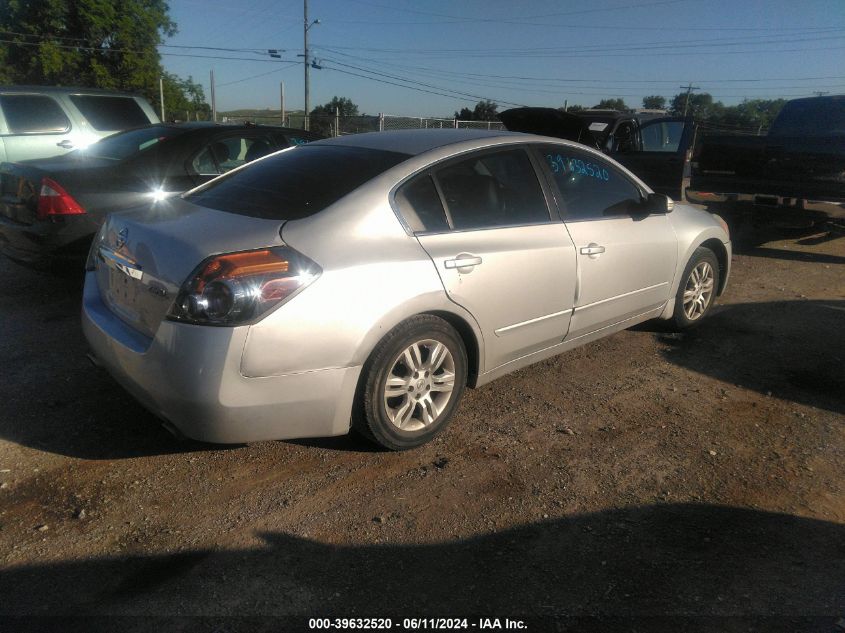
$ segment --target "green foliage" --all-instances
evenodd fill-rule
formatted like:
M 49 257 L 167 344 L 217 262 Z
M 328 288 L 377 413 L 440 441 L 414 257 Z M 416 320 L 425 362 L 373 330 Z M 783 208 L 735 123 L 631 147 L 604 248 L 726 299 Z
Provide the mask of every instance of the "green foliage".
M 455 118 L 459 120 L 476 121 L 496 121 L 498 113 L 498 104 L 490 100 L 483 100 L 478 102 L 473 110 L 465 107 L 460 110 L 455 112 Z
M 673 97 L 670 103 L 670 111 L 674 114 L 680 116 L 684 115 L 685 108 L 687 116 L 691 116 L 696 119 L 708 119 L 714 116 L 718 116 L 719 111 L 725 107 L 719 102 L 714 102 L 712 96 L 708 93 L 689 93 L 684 92 L 678 94 Z
M 644 97 L 642 102 L 643 108 L 650 109 L 666 109 L 666 98 L 662 96 L 656 95 L 652 95 Z
M 689 106 L 687 115 L 693 117 L 700 122 L 715 126 L 753 131 L 769 127 L 785 103 L 786 99 L 775 99 L 771 100 L 761 99 L 746 100 L 735 106 L 726 106 L 718 101 L 714 102 L 712 97 L 709 93 L 690 94 Z M 686 96 L 685 92 L 674 96 L 671 101 L 671 113 L 678 115 L 683 115 Z
M 622 98 L 618 98 L 614 99 L 602 99 L 598 104 L 593 107 L 596 109 L 610 109 L 619 111 L 623 112 L 629 109 Z
M 571 105 L 567 107 L 565 111 L 572 113 L 582 112 L 583 111 L 587 109 L 583 106 L 575 104 L 576 105 Z
M 163 81 L 165 104 L 165 116 L 167 120 L 186 120 L 186 116 L 193 120 L 210 120 L 211 108 L 205 99 L 204 91 L 201 85 L 194 82 L 190 75 L 186 80 L 170 73 L 163 73 Z M 160 101 L 156 99 L 152 102 L 158 111 Z
M 331 101 L 323 105 L 313 108 L 311 112 L 311 116 L 330 116 L 334 117 L 337 109 L 340 116 L 359 116 L 358 106 L 352 102 L 349 98 L 334 96 Z
M 469 120 L 473 120 L 474 114 L 472 110 L 464 106 L 460 111 L 455 111 L 454 118 L 464 121 Z
M 167 111 L 208 109 L 201 88 L 190 79 L 184 80 L 163 72 L 157 46 L 178 30 L 170 17 L 166 0 L 0 0 L 0 30 L 5 31 L 3 38 L 13 42 L 0 45 L 0 84 L 23 84 L 95 87 L 141 93 L 157 106 L 159 102 L 159 76 L 165 76 L 165 107 Z
M 336 112 L 342 117 L 359 116 L 359 107 L 348 98 L 334 96 L 330 102 L 316 107 L 311 110 L 310 130 L 325 136 L 330 136 L 334 134 L 335 116 Z

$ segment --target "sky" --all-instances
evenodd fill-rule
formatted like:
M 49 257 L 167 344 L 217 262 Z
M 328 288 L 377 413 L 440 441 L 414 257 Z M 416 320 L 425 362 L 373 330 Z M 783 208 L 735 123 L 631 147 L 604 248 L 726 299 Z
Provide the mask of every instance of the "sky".
M 361 113 L 412 116 L 452 116 L 460 107 L 473 107 L 480 99 L 492 99 L 503 109 L 519 105 L 561 107 L 564 103 L 591 106 L 604 98 L 622 97 L 629 107 L 640 107 L 644 95 L 674 96 L 689 84 L 730 106 L 745 99 L 811 96 L 815 91 L 845 94 L 845 0 L 589 0 L 546 2 L 538 0 L 309 0 L 309 34 L 310 55 L 321 68 L 311 68 L 311 108 L 329 102 L 333 96 L 347 97 L 357 104 Z M 209 71 L 214 70 L 218 112 L 241 108 L 280 108 L 280 82 L 284 82 L 287 109 L 301 109 L 304 103 L 303 32 L 303 0 L 170 0 L 170 12 L 180 31 L 160 48 L 165 69 L 182 77 L 192 76 L 210 97 Z M 280 58 L 271 58 L 267 49 L 278 49 Z

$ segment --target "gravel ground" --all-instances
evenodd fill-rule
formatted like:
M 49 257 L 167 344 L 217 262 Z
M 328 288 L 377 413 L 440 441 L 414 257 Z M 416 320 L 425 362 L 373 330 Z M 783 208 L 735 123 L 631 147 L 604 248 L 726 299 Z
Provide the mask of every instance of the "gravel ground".
M 647 327 L 625 331 L 468 392 L 451 426 L 430 445 L 401 454 L 380 452 L 355 436 L 224 447 L 176 441 L 105 374 L 88 363 L 79 324 L 79 284 L 0 261 L 0 617 L 0 630 L 73 630 L 300 630 L 311 616 L 526 617 L 533 630 L 841 631 L 845 626 L 845 354 L 845 238 L 809 230 L 755 237 L 745 228 L 736 246 L 731 284 L 708 322 L 691 334 L 673 335 Z M 127 616 L 72 620 L 65 616 Z

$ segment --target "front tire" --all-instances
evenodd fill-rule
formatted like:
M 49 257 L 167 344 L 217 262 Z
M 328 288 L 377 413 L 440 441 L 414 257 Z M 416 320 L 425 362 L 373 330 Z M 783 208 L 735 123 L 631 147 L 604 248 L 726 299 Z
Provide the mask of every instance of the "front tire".
M 402 323 L 389 332 L 374 350 L 364 368 L 359 405 L 353 415 L 353 427 L 367 438 L 390 450 L 405 450 L 419 446 L 429 441 L 445 428 L 452 416 L 465 388 L 467 372 L 467 355 L 461 338 L 447 321 L 432 315 L 419 315 Z
M 715 300 L 718 286 L 719 272 L 719 262 L 714 252 L 705 247 L 700 247 L 695 250 L 684 271 L 675 299 L 674 313 L 672 323 L 676 330 L 686 330 L 697 326 L 709 313 Z

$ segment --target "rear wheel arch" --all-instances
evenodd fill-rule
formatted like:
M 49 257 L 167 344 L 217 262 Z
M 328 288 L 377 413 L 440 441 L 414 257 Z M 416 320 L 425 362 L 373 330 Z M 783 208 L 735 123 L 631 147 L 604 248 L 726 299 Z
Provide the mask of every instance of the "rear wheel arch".
M 467 383 L 469 365 L 466 343 L 458 328 L 470 327 L 447 317 L 460 318 L 447 312 L 424 312 L 408 316 L 386 331 L 369 353 L 360 373 L 350 416 L 351 427 L 367 438 L 391 450 L 403 450 L 418 446 L 430 440 L 444 428 L 451 418 Z M 436 379 L 441 361 L 433 365 L 434 346 L 447 349 L 445 358 L 452 362 L 454 388 L 438 389 Z M 397 431 L 393 417 L 397 406 L 400 417 L 406 403 L 392 404 L 393 400 L 404 397 L 416 408 L 410 415 L 423 418 L 426 428 L 405 428 L 401 425 L 408 420 L 413 423 L 415 418 L 402 419 Z M 390 397 L 391 389 L 385 387 L 385 380 L 407 375 L 407 367 L 420 371 L 407 378 L 410 382 L 407 391 L 412 392 L 418 402 L 415 406 L 411 393 L 405 393 L 405 387 L 401 387 L 395 398 Z M 425 398 L 434 396 L 436 392 L 450 392 L 433 419 L 425 419 Z M 391 360 L 406 345 L 421 336 L 424 340 L 411 346 L 417 348 L 417 359 L 404 363 L 401 352 L 396 360 Z M 399 374 L 392 374 L 390 368 L 396 361 L 405 371 Z M 432 383 L 426 387 L 419 386 L 426 378 Z M 419 378 L 415 391 L 412 384 Z M 427 348 L 429 356 L 424 356 Z
M 475 332 L 470 324 L 462 317 L 454 313 L 446 311 L 429 311 L 422 314 L 429 314 L 440 318 L 448 322 L 457 332 L 463 342 L 467 357 L 467 386 L 473 388 L 476 386 L 478 376 L 481 372 L 481 352 L 480 343 Z

